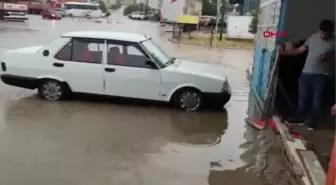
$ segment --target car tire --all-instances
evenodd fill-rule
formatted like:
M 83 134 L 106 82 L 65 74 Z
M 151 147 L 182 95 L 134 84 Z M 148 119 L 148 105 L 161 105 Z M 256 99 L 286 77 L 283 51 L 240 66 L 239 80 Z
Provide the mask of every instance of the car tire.
M 86 20 L 87 19 L 91 19 L 91 16 L 89 15 L 85 15 Z
M 50 79 L 44 79 L 40 81 L 38 85 L 38 94 L 40 98 L 45 99 L 52 101 L 58 101 L 66 99 L 70 94 L 70 90 L 68 86 L 64 83 L 56 80 Z
M 178 108 L 185 111 L 196 111 L 200 109 L 203 103 L 202 102 L 203 100 L 201 92 L 198 89 L 189 87 L 188 88 L 184 88 L 177 91 L 173 96 L 173 104 Z
M 69 17 L 73 17 L 73 15 L 72 14 L 68 14 Z

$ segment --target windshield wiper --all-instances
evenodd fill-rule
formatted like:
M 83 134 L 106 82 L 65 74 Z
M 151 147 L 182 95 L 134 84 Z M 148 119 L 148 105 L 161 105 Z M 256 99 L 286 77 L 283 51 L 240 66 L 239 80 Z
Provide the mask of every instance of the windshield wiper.
M 175 57 L 171 57 L 164 65 L 166 67 L 172 64 L 173 64 L 176 59 Z

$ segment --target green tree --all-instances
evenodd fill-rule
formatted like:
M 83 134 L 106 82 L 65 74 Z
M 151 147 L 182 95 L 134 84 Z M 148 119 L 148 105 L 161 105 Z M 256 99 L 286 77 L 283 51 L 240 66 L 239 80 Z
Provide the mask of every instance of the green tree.
M 139 4 L 134 4 L 130 5 L 125 8 L 123 13 L 124 15 L 128 15 L 135 11 L 147 11 L 153 9 L 147 5 L 143 3 L 137 3 Z
M 217 15 L 217 0 L 202 0 L 203 5 L 202 8 L 202 15 L 215 16 Z
M 99 3 L 99 7 L 100 9 L 103 13 L 107 13 L 108 11 L 108 9 L 104 1 L 100 0 Z
M 116 3 L 112 5 L 111 4 L 111 9 L 115 9 L 114 10 L 121 8 L 122 4 L 121 5 L 121 0 L 116 0 Z
M 203 4 L 202 11 L 202 15 L 215 16 L 217 15 L 217 0 L 202 0 Z M 222 5 L 221 4 L 220 10 L 221 12 L 224 11 L 224 13 L 227 12 L 232 12 L 233 8 L 232 5 L 228 4 L 226 0 L 219 0 Z
M 251 13 L 253 17 L 249 26 L 249 32 L 253 34 L 256 34 L 257 33 L 257 29 L 259 20 L 259 13 L 260 13 L 259 9 L 253 9 Z

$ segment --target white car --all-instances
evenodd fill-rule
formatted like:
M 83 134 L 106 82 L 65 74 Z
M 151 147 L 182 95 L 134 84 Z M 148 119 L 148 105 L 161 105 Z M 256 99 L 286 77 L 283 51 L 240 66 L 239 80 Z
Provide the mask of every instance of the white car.
M 144 12 L 132 12 L 129 16 L 130 19 L 143 20 L 147 19 L 146 18 L 146 16 Z
M 223 71 L 218 66 L 177 59 L 169 55 L 148 36 L 137 34 L 106 31 L 79 31 L 66 33 L 49 44 L 42 46 L 36 46 L 10 50 L 4 53 L 4 59 L 1 63 L 1 79 L 5 84 L 30 89 L 38 89 L 38 93 L 42 98 L 54 101 L 64 99 L 73 93 L 83 93 L 159 101 L 172 103 L 183 110 L 194 111 L 205 105 L 223 107 L 229 100 L 231 96 L 231 90 L 228 80 Z
M 88 12 L 83 16 L 88 19 L 95 18 L 100 18 L 105 17 L 105 13 L 104 13 L 100 10 L 96 10 Z

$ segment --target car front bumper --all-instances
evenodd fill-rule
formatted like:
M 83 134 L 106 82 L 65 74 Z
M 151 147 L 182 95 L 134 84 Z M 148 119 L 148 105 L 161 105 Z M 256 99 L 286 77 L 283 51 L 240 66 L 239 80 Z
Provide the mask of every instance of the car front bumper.
M 219 93 L 202 93 L 202 95 L 203 101 L 206 106 L 212 106 L 216 107 L 223 106 L 230 100 L 231 96 L 231 92 L 221 92 Z

